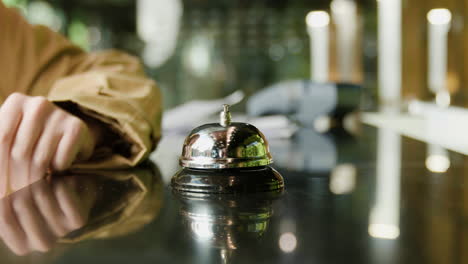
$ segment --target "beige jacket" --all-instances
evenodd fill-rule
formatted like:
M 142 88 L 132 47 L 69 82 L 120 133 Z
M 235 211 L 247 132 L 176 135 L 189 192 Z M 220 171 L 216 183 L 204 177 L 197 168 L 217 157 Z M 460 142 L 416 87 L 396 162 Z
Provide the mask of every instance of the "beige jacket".
M 137 58 L 114 50 L 94 53 L 87 53 L 72 44 L 62 36 L 43 26 L 34 26 L 27 23 L 17 11 L 5 7 L 0 0 L 0 104 L 10 93 L 17 92 L 35 96 L 41 95 L 63 107 L 68 107 L 105 123 L 116 135 L 103 145 L 97 148 L 90 162 L 85 165 L 74 164 L 75 167 L 127 167 L 135 165 L 146 157 L 155 147 L 160 137 L 160 127 L 162 110 L 161 95 L 154 82 L 145 76 L 142 66 Z

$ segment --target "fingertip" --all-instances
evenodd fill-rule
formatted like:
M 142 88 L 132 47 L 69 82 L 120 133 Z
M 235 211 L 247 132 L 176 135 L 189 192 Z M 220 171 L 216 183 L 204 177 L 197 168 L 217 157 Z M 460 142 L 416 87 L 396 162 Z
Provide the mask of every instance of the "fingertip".
M 30 248 L 25 247 L 21 247 L 19 248 L 10 248 L 11 250 L 16 255 L 22 257 L 20 256 L 25 256 L 30 252 L 29 249 Z
M 67 170 L 71 165 L 72 161 L 66 160 L 65 161 L 65 157 L 57 157 L 52 164 L 52 167 L 53 171 L 59 171 L 59 172 Z

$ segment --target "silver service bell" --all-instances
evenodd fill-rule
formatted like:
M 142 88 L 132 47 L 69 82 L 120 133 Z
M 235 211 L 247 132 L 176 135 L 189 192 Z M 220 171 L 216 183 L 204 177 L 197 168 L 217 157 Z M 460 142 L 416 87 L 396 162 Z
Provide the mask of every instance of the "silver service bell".
M 229 105 L 223 105 L 223 110 L 220 114 L 220 122 L 207 124 L 195 128 L 185 139 L 181 155 L 179 159 L 180 164 L 183 168 L 172 177 L 172 186 L 174 190 L 198 193 L 228 193 L 282 190 L 284 186 L 283 178 L 277 171 L 267 165 L 273 162 L 265 136 L 254 126 L 250 124 L 237 122 L 231 122 L 231 115 L 229 111 Z

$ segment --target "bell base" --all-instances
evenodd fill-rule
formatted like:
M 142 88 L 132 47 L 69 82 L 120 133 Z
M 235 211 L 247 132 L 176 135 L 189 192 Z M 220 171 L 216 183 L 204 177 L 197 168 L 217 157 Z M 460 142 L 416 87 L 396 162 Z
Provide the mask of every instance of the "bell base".
M 182 168 L 172 177 L 171 184 L 174 191 L 196 194 L 225 194 L 248 193 L 267 192 L 282 191 L 284 188 L 284 181 L 282 176 L 275 170 L 267 165 L 262 167 L 227 169 L 202 169 Z

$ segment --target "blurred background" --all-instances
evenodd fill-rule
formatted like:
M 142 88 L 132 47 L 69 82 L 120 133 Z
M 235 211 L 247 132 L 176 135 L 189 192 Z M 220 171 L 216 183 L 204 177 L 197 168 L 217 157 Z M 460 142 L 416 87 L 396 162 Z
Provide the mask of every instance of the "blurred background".
M 165 108 L 170 108 L 192 99 L 212 99 L 227 95 L 239 89 L 249 95 L 273 83 L 289 79 L 306 79 L 311 78 L 310 39 L 305 18 L 311 10 L 324 10 L 329 14 L 328 79 L 332 81 L 359 83 L 363 85 L 365 93 L 363 107 L 372 107 L 379 101 L 378 78 L 378 1 L 372 0 L 343 1 L 313 0 L 237 0 L 100 0 L 53 0 L 47 1 L 25 0 L 2 0 L 6 5 L 18 7 L 31 23 L 46 25 L 65 35 L 76 44 L 89 51 L 117 48 L 142 58 L 150 76 L 156 80 L 163 91 Z M 451 12 L 450 29 L 448 34 L 446 90 L 450 93 L 454 105 L 465 106 L 468 89 L 465 84 L 468 73 L 465 63 L 468 59 L 468 29 L 466 21 L 468 14 L 468 0 L 402 0 L 401 5 L 401 94 L 403 99 L 416 99 L 431 100 L 435 95 L 429 90 L 428 65 L 428 11 L 437 8 L 446 8 Z
M 423 258 L 429 263 L 464 263 L 468 255 L 464 252 L 468 194 L 464 188 L 468 150 L 468 86 L 468 0 L 162 0 L 56 0 L 44 1 L 22 0 L 1 0 L 8 6 L 17 7 L 31 23 L 46 25 L 62 34 L 87 51 L 117 48 L 141 58 L 149 75 L 156 80 L 163 92 L 165 109 L 170 109 L 193 100 L 216 100 L 181 106 L 181 111 L 166 111 L 163 123 L 164 137 L 151 159 L 157 161 L 166 185 L 179 166 L 177 162 L 184 138 L 192 128 L 205 123 L 204 113 L 218 113 L 221 103 L 218 99 L 230 95 L 239 90 L 248 98 L 235 111 L 249 110 L 249 102 L 264 109 L 250 109 L 253 116 L 269 115 L 270 105 L 278 107 L 276 114 L 289 115 L 296 110 L 295 119 L 249 119 L 268 137 L 276 166 L 287 174 L 288 188 L 308 192 L 296 192 L 278 218 L 271 223 L 278 233 L 269 235 L 274 244 L 278 236 L 296 234 L 292 248 L 286 249 L 279 244 L 281 252 L 294 252 L 298 240 L 297 258 L 330 252 L 342 262 L 348 261 L 347 257 L 364 249 L 364 259 L 371 259 L 370 263 L 397 263 L 383 260 L 403 259 L 408 261 L 399 263 L 420 263 Z M 168 199 L 169 208 L 159 222 L 155 221 L 143 235 L 162 248 L 151 252 L 167 257 L 174 249 L 166 239 L 177 233 L 179 241 L 187 241 L 173 221 L 178 215 L 178 208 Z M 358 110 L 371 111 L 379 109 L 384 113 L 363 113 L 360 117 L 364 123 L 377 126 L 377 131 L 365 126 L 360 137 L 341 120 L 346 130 L 323 128 L 321 115 L 341 115 Z M 405 110 L 403 114 L 387 113 L 383 105 Z M 224 101 L 238 103 L 239 96 L 230 97 Z M 256 98 L 255 93 L 267 90 L 272 92 Z M 191 264 L 190 255 L 177 254 Z M 379 239 L 401 242 L 384 244 Z M 425 142 L 411 141 L 400 134 Z M 236 121 L 246 121 L 236 113 Z M 109 245 L 109 256 L 116 251 Z M 155 243 L 154 234 L 162 234 Z M 306 87 L 314 91 L 306 95 Z M 265 254 L 275 257 L 269 249 Z M 185 244 L 188 253 L 193 248 Z M 298 217 L 301 213 L 310 217 Z

